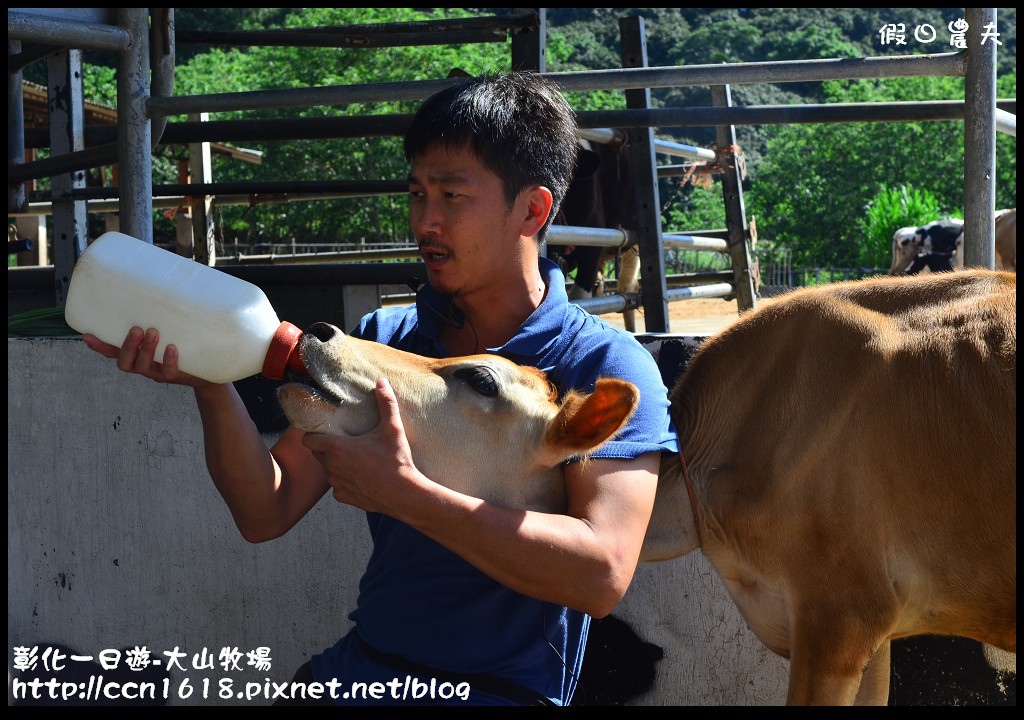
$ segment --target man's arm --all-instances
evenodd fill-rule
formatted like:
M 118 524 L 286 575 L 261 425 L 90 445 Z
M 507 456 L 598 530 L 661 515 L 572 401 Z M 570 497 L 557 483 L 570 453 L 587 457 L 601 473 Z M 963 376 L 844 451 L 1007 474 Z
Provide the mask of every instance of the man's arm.
M 623 597 L 634 575 L 654 500 L 661 453 L 650 453 L 633 460 L 600 460 L 573 464 L 566 469 L 566 487 L 569 506 L 565 515 L 514 511 L 473 500 L 468 503 L 441 497 L 441 510 L 436 517 L 425 520 L 421 530 L 457 553 L 492 577 L 518 592 L 576 609 L 600 619 L 611 612 Z
M 215 486 L 227 505 L 242 536 L 250 542 L 263 542 L 284 535 L 314 506 L 329 488 L 323 467 L 301 443 L 302 433 L 288 427 L 269 451 L 234 387 L 229 384 L 195 389 L 195 393 L 203 427 L 206 464 Z
M 382 421 L 377 428 L 356 438 L 310 433 L 302 441 L 323 464 L 336 499 L 369 511 L 384 513 L 419 530 L 509 588 L 529 596 L 573 608 L 599 618 L 610 613 L 623 596 L 633 576 L 653 505 L 661 454 L 653 451 L 634 460 L 595 460 L 572 464 L 566 471 L 567 511 L 564 515 L 506 508 L 451 490 L 425 477 L 413 463 L 394 395 L 388 383 L 380 383 L 377 392 Z
M 304 516 L 329 488 L 323 468 L 301 443 L 301 433 L 290 429 L 285 431 L 272 450 L 268 448 L 232 384 L 213 384 L 179 371 L 177 351 L 173 344 L 167 347 L 162 364 L 153 358 L 160 338 L 154 329 L 144 333 L 140 328 L 132 328 L 121 347 L 104 343 L 89 333 L 82 338 L 89 348 L 109 358 L 116 359 L 118 368 L 128 373 L 140 375 L 160 383 L 185 385 L 193 388 L 203 427 L 206 463 L 214 483 L 227 505 L 241 534 L 252 543 L 268 540 L 282 535 Z

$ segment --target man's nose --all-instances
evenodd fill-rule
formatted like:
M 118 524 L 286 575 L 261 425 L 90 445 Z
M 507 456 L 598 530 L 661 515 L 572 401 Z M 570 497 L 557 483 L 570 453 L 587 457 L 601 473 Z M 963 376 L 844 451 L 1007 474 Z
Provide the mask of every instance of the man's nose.
M 428 197 L 415 204 L 411 211 L 411 217 L 414 233 L 418 235 L 430 234 L 435 235 L 440 233 L 443 226 L 443 215 L 440 201 Z

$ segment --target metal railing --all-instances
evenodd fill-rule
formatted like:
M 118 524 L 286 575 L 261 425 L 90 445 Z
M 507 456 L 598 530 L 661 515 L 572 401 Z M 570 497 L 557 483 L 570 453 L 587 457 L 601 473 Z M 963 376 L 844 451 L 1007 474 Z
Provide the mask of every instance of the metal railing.
M 450 79 L 182 96 L 172 94 L 174 37 L 171 9 L 126 8 L 115 12 L 109 9 L 9 8 L 9 211 L 24 212 L 29 209 L 23 183 L 33 177 L 53 177 L 53 192 L 48 209 L 53 215 L 55 242 L 55 289 L 61 305 L 76 258 L 84 248 L 86 203 L 106 199 L 74 179 L 81 170 L 109 160 L 114 145 L 121 178 L 116 193 L 122 231 L 140 238 L 152 238 L 152 211 L 160 195 L 206 194 L 242 198 L 256 187 L 192 186 L 173 193 L 154 192 L 150 154 L 133 150 L 154 145 L 154 137 L 194 143 L 225 138 L 226 124 L 212 122 L 166 123 L 168 115 L 422 99 L 460 80 Z M 921 55 L 660 67 L 641 67 L 545 74 L 565 91 L 622 90 L 627 94 L 627 110 L 579 112 L 583 135 L 595 139 L 626 136 L 641 160 L 636 169 L 643 174 L 645 153 L 649 154 L 655 196 L 657 192 L 654 152 L 706 163 L 724 159 L 714 151 L 655 140 L 649 132 L 656 127 L 715 126 L 721 131 L 744 124 L 964 119 L 965 131 L 965 233 L 971 240 L 964 259 L 971 265 L 994 265 L 994 155 L 996 130 L 1015 133 L 1015 115 L 995 106 L 995 47 L 980 42 L 980 30 L 995 20 L 995 8 L 966 9 L 969 51 Z M 59 142 L 56 133 L 51 136 L 52 157 L 45 161 L 24 162 L 25 130 L 20 123 L 20 62 L 22 41 L 52 46 L 63 63 L 64 76 L 51 70 L 51 86 L 74 87 L 73 77 L 80 74 L 80 57 L 66 47 L 112 51 L 118 53 L 118 123 L 115 141 L 101 149 L 84 147 L 84 131 L 72 101 L 68 103 L 70 136 Z M 651 108 L 650 89 L 702 85 L 726 89 L 733 84 L 776 83 L 911 76 L 949 76 L 966 78 L 967 101 L 740 107 L 724 102 L 705 108 Z M 640 221 L 636 239 L 644 259 L 642 296 L 648 323 L 659 327 L 666 302 L 709 292 L 715 283 L 670 289 L 663 282 L 665 248 L 685 248 L 729 252 L 734 276 L 725 296 L 743 289 L 750 269 L 743 263 L 746 228 L 732 217 L 727 239 L 661 232 L 657 217 Z M 544 29 L 543 8 L 496 17 L 470 27 L 431 26 L 431 43 L 448 32 L 483 33 L 487 38 L 462 36 L 462 42 L 488 42 L 514 29 Z M 298 118 L 286 121 L 232 121 L 233 139 L 307 137 L 326 131 Z M 331 136 L 401 135 L 409 119 L 405 116 L 331 119 Z M 543 48 L 535 33 L 513 33 L 513 66 L 544 70 Z M 557 228 L 553 232 L 575 241 L 615 248 L 634 242 L 630 232 Z M 302 31 L 251 32 L 245 42 L 331 44 L 342 40 Z M 623 44 L 643 49 L 643 19 L 623 18 Z M 397 44 L 402 28 L 394 26 L 391 40 L 381 35 L 378 47 Z M 158 65 L 149 67 L 153 42 L 161 42 Z M 308 196 L 328 197 L 333 190 L 322 187 Z M 293 193 L 301 196 L 308 188 L 292 186 Z M 415 33 L 406 35 L 399 42 L 413 42 Z

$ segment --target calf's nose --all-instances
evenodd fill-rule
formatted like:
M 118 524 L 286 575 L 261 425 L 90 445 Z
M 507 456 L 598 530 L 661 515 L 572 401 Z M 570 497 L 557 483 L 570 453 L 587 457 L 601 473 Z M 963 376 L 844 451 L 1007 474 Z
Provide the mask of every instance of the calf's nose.
M 310 326 L 305 332 L 305 334 L 312 335 L 322 342 L 327 342 L 339 331 L 336 327 L 327 323 L 321 322 L 317 322 Z

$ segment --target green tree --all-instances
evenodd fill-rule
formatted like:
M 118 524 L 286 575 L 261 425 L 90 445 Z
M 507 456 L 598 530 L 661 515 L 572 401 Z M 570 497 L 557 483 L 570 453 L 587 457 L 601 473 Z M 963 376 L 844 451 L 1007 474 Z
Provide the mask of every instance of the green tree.
M 488 43 L 479 45 L 403 47 L 372 49 L 267 46 L 242 49 L 213 49 L 194 58 L 178 70 L 177 83 L 180 95 L 393 82 L 444 78 L 455 67 L 473 75 L 509 70 L 511 53 L 507 44 Z M 405 197 L 379 197 L 223 207 L 218 219 L 225 244 L 268 251 L 268 247 L 290 248 L 351 243 L 409 240 Z M 256 166 L 218 157 L 213 173 L 218 181 L 265 180 L 383 179 L 402 180 L 407 169 L 398 137 L 315 139 L 255 143 L 255 149 L 263 150 L 263 164 Z M 302 8 L 282 17 L 286 27 L 323 27 L 389 23 L 468 16 L 465 10 L 449 9 Z M 338 107 L 289 108 L 215 114 L 209 119 L 364 116 L 413 112 L 416 103 L 383 101 Z
M 961 122 L 941 123 L 879 123 L 736 127 L 748 174 L 745 184 L 748 217 L 757 215 L 762 242 L 791 249 L 800 263 L 852 265 L 865 259 L 864 218 L 879 189 L 909 185 L 933 196 L 944 213 L 962 211 L 963 127 Z M 644 17 L 650 66 L 865 56 L 947 51 L 941 46 L 882 47 L 878 29 L 888 22 L 929 23 L 938 28 L 964 14 L 960 8 L 547 8 L 549 71 L 619 68 L 619 18 L 630 14 Z M 508 69 L 510 53 L 508 43 L 375 49 L 254 47 L 234 48 L 178 43 L 176 93 L 182 95 L 442 78 L 455 67 L 474 74 Z M 405 198 L 384 197 L 219 207 L 218 230 L 228 244 L 293 246 L 408 238 Z M 213 157 L 216 181 L 253 180 L 402 179 L 406 170 L 398 137 L 245 143 L 265 152 L 262 165 L 245 164 L 223 156 Z M 492 14 L 508 9 L 479 8 L 175 8 L 177 29 L 220 30 L 346 26 Z M 732 94 L 736 105 L 963 98 L 963 81 L 951 78 L 910 78 L 890 81 L 733 85 Z M 724 225 L 724 211 L 715 192 L 661 181 L 666 227 L 682 231 Z M 411 112 L 417 104 L 379 102 L 347 107 L 296 108 L 215 114 L 210 119 L 359 116 Z M 999 50 L 997 56 L 1000 97 L 1016 97 L 1015 9 L 998 9 Z M 1016 206 L 1016 138 L 999 133 L 997 144 L 997 207 Z M 88 52 L 86 61 L 98 63 L 84 74 L 87 98 L 114 105 L 114 55 Z M 709 105 L 707 87 L 653 89 L 654 106 Z M 571 93 L 570 100 L 579 111 L 624 108 L 622 91 Z M 657 136 L 707 148 L 714 143 L 714 128 L 656 128 Z M 154 182 L 178 182 L 175 159 L 184 155 L 184 148 L 160 148 Z M 35 80 L 45 82 L 45 62 L 28 67 L 25 76 Z M 168 240 L 174 228 L 158 214 L 156 229 Z
M 747 198 L 748 210 L 758 216 L 762 235 L 792 249 L 794 265 L 853 267 L 861 260 L 865 211 L 879 188 L 907 184 L 933 194 L 943 215 L 963 212 L 963 122 L 904 122 L 900 123 L 856 123 L 776 126 L 770 131 L 767 154 Z M 874 102 L 963 98 L 962 78 L 918 77 L 885 80 L 824 83 L 829 102 Z M 1000 169 L 997 185 L 997 206 L 1015 206 L 1015 138 L 1001 136 L 997 143 L 997 164 Z

